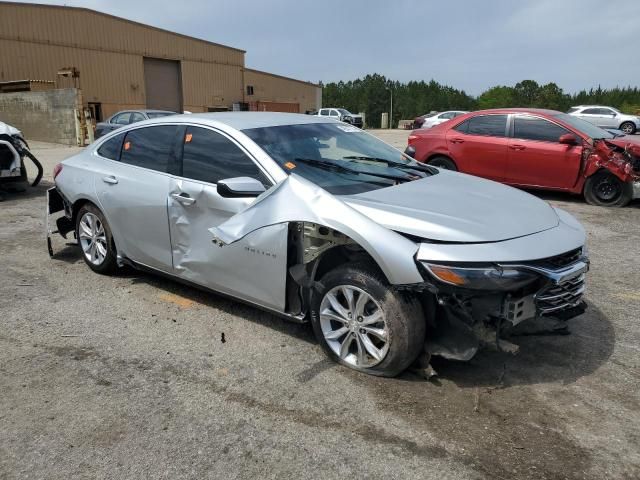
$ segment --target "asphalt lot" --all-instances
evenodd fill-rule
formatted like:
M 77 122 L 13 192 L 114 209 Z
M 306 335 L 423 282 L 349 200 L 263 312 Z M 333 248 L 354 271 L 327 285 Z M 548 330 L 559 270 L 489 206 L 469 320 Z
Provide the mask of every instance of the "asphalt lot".
M 640 269 L 636 243 L 640 233 L 640 201 L 620 210 L 588 206 L 578 197 L 545 194 L 544 198 L 578 216 L 588 231 L 592 265 L 587 292 L 588 313 L 570 322 L 571 336 L 533 336 L 517 338 L 522 350 L 518 356 L 483 351 L 469 363 L 433 362 L 440 376 L 430 383 L 409 372 L 394 380 L 361 375 L 327 361 L 308 326 L 288 323 L 265 312 L 153 276 L 128 270 L 115 277 L 96 276 L 86 267 L 76 246 L 58 238 L 55 259 L 48 258 L 44 240 L 44 192 L 51 184 L 52 165 L 79 149 L 34 143 L 34 152 L 47 168 L 42 186 L 11 196 L 0 207 L 0 479 L 241 478 L 602 479 L 640 479 Z M 407 131 L 373 132 L 401 148 L 406 144 Z

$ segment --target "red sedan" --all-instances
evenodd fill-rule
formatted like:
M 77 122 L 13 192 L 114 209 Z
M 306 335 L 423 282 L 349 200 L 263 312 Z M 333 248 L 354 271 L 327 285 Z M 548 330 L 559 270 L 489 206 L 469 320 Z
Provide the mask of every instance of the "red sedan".
M 622 206 L 640 195 L 640 141 L 635 137 L 604 130 L 576 117 L 552 110 L 514 108 L 479 111 L 466 114 L 427 130 L 413 131 L 409 137 L 406 153 L 418 160 L 438 167 L 462 172 L 521 187 L 565 191 L 584 195 L 588 203 L 605 206 Z

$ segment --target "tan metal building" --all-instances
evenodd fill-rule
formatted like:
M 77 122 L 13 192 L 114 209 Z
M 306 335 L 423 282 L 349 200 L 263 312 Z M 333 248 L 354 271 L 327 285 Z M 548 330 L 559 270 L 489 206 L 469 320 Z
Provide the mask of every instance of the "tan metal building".
M 313 83 L 293 79 L 274 74 L 251 69 L 245 69 L 244 77 L 246 98 L 251 110 L 266 111 L 283 111 L 301 113 L 319 109 L 321 102 L 322 89 Z
M 84 104 L 93 110 L 100 120 L 122 109 L 151 108 L 199 112 L 249 107 L 249 102 L 264 102 L 263 109 L 291 111 L 297 103 L 299 112 L 320 108 L 321 87 L 315 84 L 247 69 L 244 64 L 245 51 L 179 34 L 84 8 L 8 2 L 0 3 L 0 82 L 30 79 L 54 80 L 59 87 L 79 86 L 82 92 Z M 67 78 L 57 75 L 60 70 L 73 68 L 79 72 L 79 78 Z

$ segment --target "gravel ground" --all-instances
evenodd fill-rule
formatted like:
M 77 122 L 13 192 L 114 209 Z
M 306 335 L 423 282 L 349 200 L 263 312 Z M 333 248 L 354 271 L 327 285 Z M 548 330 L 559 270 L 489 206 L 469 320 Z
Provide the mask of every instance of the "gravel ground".
M 56 258 L 47 257 L 43 233 L 44 192 L 51 184 L 52 165 L 79 149 L 34 143 L 34 151 L 47 167 L 43 185 L 22 194 L 11 195 L 0 207 L 0 479 L 241 478 L 602 479 L 640 479 L 640 326 L 640 273 L 636 245 L 640 232 L 640 204 L 609 210 L 586 205 L 579 197 L 546 194 L 544 198 L 578 216 L 588 231 L 592 265 L 587 296 L 589 312 L 570 322 L 572 336 L 521 337 L 518 357 L 484 351 L 468 363 L 437 361 L 438 379 L 430 383 L 409 372 L 394 380 L 361 375 L 327 361 L 307 326 L 288 323 L 265 312 L 153 276 L 128 270 L 115 277 L 96 276 L 85 266 L 75 245 L 56 238 Z M 403 148 L 407 131 L 372 132 Z

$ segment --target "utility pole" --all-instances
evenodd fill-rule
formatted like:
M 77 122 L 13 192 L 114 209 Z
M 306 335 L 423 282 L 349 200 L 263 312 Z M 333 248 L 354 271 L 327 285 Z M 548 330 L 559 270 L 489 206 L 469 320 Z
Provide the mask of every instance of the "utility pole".
M 385 86 L 386 90 L 390 91 L 390 111 L 389 124 L 389 128 L 392 129 L 393 127 L 393 91 L 391 87 L 386 87 Z

